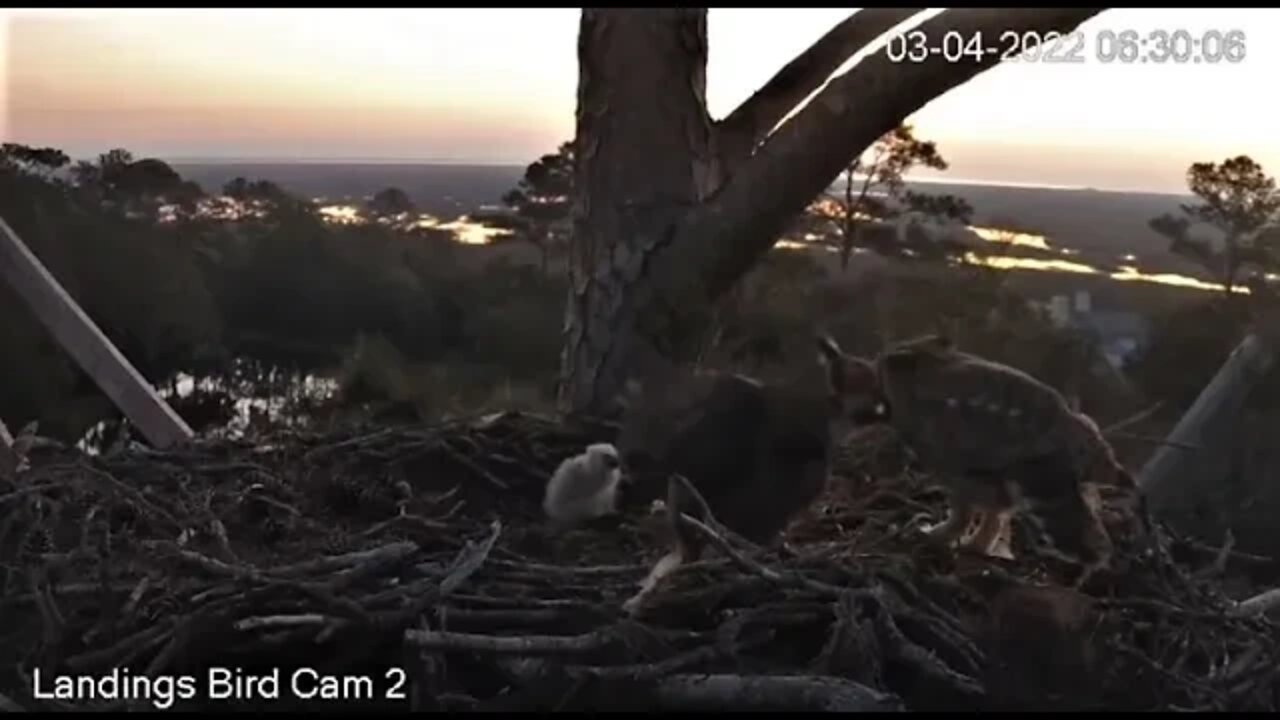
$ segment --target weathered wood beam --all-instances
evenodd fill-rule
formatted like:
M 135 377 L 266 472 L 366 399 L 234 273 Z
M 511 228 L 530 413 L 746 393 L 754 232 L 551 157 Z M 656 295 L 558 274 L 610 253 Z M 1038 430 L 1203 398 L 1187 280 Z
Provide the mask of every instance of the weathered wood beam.
M 1249 334 L 1235 349 L 1170 433 L 1167 440 L 1146 463 L 1137 479 L 1153 515 L 1185 531 L 1194 529 L 1186 525 L 1196 514 L 1196 506 L 1213 495 L 1213 489 L 1222 483 L 1232 445 L 1224 440 L 1230 437 L 1249 395 L 1274 364 L 1276 355 L 1273 345 L 1260 334 Z M 1188 445 L 1199 447 L 1194 453 L 1183 448 Z
M 1218 502 L 1230 466 L 1233 447 L 1231 440 L 1238 428 L 1241 416 L 1251 394 L 1274 367 L 1280 354 L 1280 294 L 1260 275 L 1240 283 L 1250 289 L 1251 330 L 1229 356 L 1142 469 L 1137 481 L 1154 516 L 1184 532 L 1198 534 L 1221 531 L 1204 525 L 1203 517 L 1214 517 L 1216 513 L 1202 514 L 1204 504 Z M 1197 447 L 1195 452 L 1185 451 L 1186 446 Z M 1249 482 L 1259 482 L 1260 478 L 1249 478 Z
M 191 428 L 156 392 L 148 382 L 119 351 L 5 221 L 0 217 L 0 275 L 24 300 L 41 323 L 152 445 L 161 449 L 187 440 L 194 436 Z

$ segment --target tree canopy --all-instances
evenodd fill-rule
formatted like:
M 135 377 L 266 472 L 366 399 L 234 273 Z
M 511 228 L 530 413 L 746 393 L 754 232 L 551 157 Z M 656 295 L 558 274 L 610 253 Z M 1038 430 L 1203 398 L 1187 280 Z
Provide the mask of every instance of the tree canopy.
M 206 194 L 164 162 L 117 149 L 74 165 L 62 150 L 9 144 L 0 149 L 0 214 L 125 356 L 155 387 L 172 388 L 181 376 L 240 382 L 255 377 L 336 372 L 361 339 L 394 347 L 394 356 L 410 364 L 450 364 L 471 369 L 468 378 L 446 378 L 436 398 L 442 403 L 471 386 L 491 392 L 496 381 L 553 376 L 564 294 L 562 286 L 527 267 L 472 267 L 450 231 L 397 224 L 331 222 L 315 204 L 268 180 L 233 178 L 216 194 Z M 89 378 L 62 352 L 10 288 L 0 285 L 0 416 L 13 425 L 39 418 L 44 433 L 73 440 L 114 411 Z M 375 196 L 378 211 L 392 212 L 406 209 L 404 192 L 391 188 Z M 423 378 L 417 390 L 430 394 L 432 380 Z M 179 413 L 193 411 L 179 402 Z
M 1240 286 L 1240 271 L 1249 264 L 1269 272 L 1280 266 L 1280 239 L 1276 226 L 1280 209 L 1280 195 L 1274 179 L 1265 173 L 1261 165 L 1247 155 L 1240 155 L 1217 162 L 1196 162 L 1187 170 L 1187 185 L 1199 202 L 1182 204 L 1180 215 L 1164 214 L 1148 221 L 1153 230 L 1170 239 L 1172 251 L 1192 260 L 1211 273 L 1223 286 L 1228 296 Z M 1206 224 L 1220 233 L 1220 238 L 1197 237 L 1191 230 L 1196 223 Z
M 914 212 L 928 217 L 968 223 L 974 210 L 964 198 L 906 190 L 905 175 L 916 166 L 945 171 L 949 167 L 933 141 L 918 140 L 911 125 L 903 124 L 883 136 L 866 152 L 852 161 L 842 172 L 843 191 L 825 191 L 806 211 L 804 226 L 815 231 L 822 241 L 833 237 L 839 247 L 841 266 L 847 269 L 853 248 L 862 247 L 886 256 L 933 255 L 936 248 L 921 247 L 932 243 L 902 243 L 893 232 L 865 233 L 868 222 L 890 220 L 906 212 Z
M 517 238 L 531 244 L 539 251 L 542 269 L 546 272 L 549 259 L 552 253 L 568 244 L 569 236 L 568 220 L 574 189 L 573 165 L 574 159 L 573 143 L 565 142 L 560 145 L 555 153 L 546 154 L 528 166 L 516 187 L 503 195 L 502 201 L 515 215 L 500 223 L 515 231 Z

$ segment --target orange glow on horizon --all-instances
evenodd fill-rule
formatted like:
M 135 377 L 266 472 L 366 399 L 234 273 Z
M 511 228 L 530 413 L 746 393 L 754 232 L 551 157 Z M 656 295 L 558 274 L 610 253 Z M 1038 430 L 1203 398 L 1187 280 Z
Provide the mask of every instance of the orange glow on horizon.
M 6 139 L 61 147 L 78 157 L 121 146 L 159 157 L 296 157 L 419 159 L 525 164 L 572 135 L 576 94 L 577 9 L 84 9 L 0 11 L 7 27 L 5 66 Z M 912 116 L 921 136 L 936 140 L 952 166 L 945 175 L 986 181 L 1179 191 L 1189 163 L 1247 152 L 1271 170 L 1280 167 L 1280 140 L 1272 131 L 1269 87 L 1280 56 L 1280 9 L 1109 9 L 1079 28 L 1087 40 L 1085 64 L 1006 63 L 945 94 Z M 849 9 L 715 9 L 709 10 L 708 104 L 721 117 L 840 19 Z M 1099 28 L 1247 29 L 1248 55 L 1238 65 L 1107 64 L 1092 56 Z

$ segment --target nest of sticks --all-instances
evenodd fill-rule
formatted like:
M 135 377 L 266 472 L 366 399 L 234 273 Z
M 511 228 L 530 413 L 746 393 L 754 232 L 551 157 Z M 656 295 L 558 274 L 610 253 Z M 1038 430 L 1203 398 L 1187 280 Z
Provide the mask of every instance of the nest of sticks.
M 696 525 L 719 551 L 668 576 L 643 613 L 631 618 L 619 609 L 665 550 L 656 540 L 655 519 L 640 509 L 570 533 L 552 534 L 541 521 L 539 504 L 546 479 L 562 459 L 612 435 L 609 427 L 568 428 L 549 418 L 510 413 L 435 426 L 354 430 L 328 436 L 284 434 L 247 443 L 203 441 L 166 453 L 139 448 L 93 457 L 55 446 L 32 451 L 28 467 L 0 482 L 0 708 L 62 709 L 701 710 L 1167 709 L 1275 711 L 1280 683 L 1280 632 L 1266 616 L 1225 597 L 1227 580 L 1250 591 L 1276 573 L 1269 561 L 1191 545 L 1125 517 L 1111 518 L 1118 547 L 1113 569 L 1075 590 L 1050 558 L 1040 557 L 1015 526 L 1015 562 L 932 550 L 915 529 L 943 513 L 943 496 L 915 471 L 891 435 L 872 433 L 841 452 L 830 492 L 789 530 L 787 545 L 750 548 L 712 526 Z

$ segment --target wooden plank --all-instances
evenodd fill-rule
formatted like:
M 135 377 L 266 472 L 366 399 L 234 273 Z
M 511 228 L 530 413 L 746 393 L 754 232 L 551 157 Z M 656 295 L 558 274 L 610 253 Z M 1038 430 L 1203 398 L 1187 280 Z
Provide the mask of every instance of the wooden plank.
M 5 221 L 0 217 L 0 275 L 20 295 L 43 325 L 152 445 L 160 449 L 189 439 L 194 435 L 189 426 L 158 394 L 87 315 Z
M 1153 514 L 1183 532 L 1190 531 L 1197 504 L 1211 495 L 1224 479 L 1229 467 L 1231 447 L 1229 440 L 1238 425 L 1241 410 L 1248 398 L 1277 360 L 1273 341 L 1267 334 L 1251 333 L 1237 346 L 1170 433 L 1165 444 L 1156 450 L 1143 468 L 1137 480 Z M 1186 451 L 1187 446 L 1199 448 L 1193 452 Z

